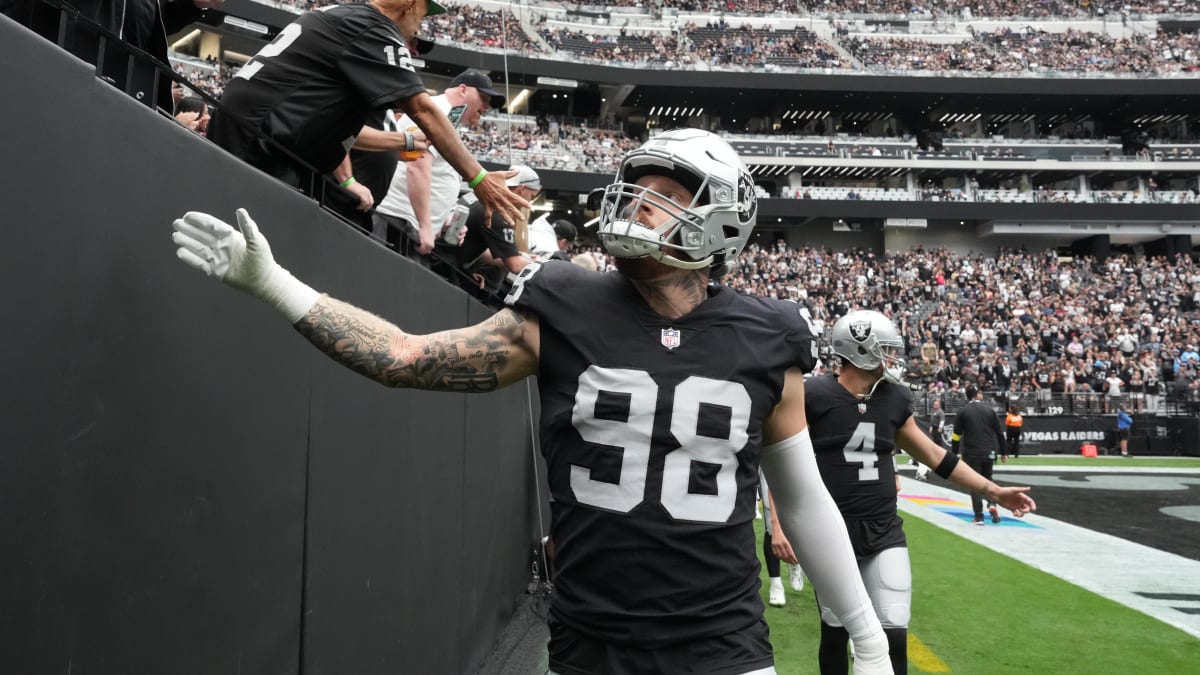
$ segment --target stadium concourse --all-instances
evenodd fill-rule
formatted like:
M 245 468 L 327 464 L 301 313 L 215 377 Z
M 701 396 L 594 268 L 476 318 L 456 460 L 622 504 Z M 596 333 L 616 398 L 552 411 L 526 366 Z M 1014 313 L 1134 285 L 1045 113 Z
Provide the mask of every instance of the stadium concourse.
M 931 473 L 929 483 L 903 476 L 899 507 L 905 517 L 917 517 L 997 552 L 1148 615 L 1200 638 L 1200 537 L 1200 468 L 1089 467 L 1083 457 L 1076 467 L 1066 457 L 1062 466 L 1021 466 L 1016 460 L 998 466 L 993 477 L 998 483 L 1032 485 L 1040 509 L 1020 520 L 1004 515 L 998 525 L 973 526 L 969 497 Z M 908 473 L 914 468 L 901 461 L 899 469 Z

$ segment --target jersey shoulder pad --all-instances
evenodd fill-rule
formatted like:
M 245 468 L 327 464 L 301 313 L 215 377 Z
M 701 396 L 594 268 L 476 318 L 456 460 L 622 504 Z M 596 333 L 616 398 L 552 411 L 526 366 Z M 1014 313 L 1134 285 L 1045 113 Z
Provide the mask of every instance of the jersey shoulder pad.
M 509 306 L 527 308 L 544 317 L 558 309 L 573 307 L 577 305 L 571 298 L 587 297 L 588 291 L 582 289 L 604 276 L 568 262 L 549 260 L 527 264 L 518 275 L 505 299 L 505 304 Z
M 809 318 L 803 311 L 804 307 L 797 303 L 786 300 L 773 299 L 769 301 L 776 309 L 780 318 L 780 330 L 785 331 L 785 338 L 787 342 L 793 349 L 796 355 L 795 365 L 805 373 L 811 372 L 814 368 L 818 359 L 818 341 Z

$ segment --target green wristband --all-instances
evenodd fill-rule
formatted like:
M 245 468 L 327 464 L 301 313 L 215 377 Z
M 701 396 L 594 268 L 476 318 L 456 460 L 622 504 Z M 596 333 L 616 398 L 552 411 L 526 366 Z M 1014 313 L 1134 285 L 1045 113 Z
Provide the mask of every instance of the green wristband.
M 347 188 L 357 182 L 354 176 L 351 176 L 340 184 L 340 187 Z
M 486 168 L 481 170 L 468 184 L 471 189 L 473 189 L 479 185 L 483 181 L 487 174 Z

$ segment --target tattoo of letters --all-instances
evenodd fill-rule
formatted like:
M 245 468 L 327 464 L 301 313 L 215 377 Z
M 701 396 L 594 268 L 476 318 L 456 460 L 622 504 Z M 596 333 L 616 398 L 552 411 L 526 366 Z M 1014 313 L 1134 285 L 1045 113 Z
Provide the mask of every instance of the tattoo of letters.
M 524 318 L 511 309 L 504 309 L 477 326 L 420 336 L 407 335 L 383 319 L 355 307 L 323 296 L 308 314 L 295 325 L 296 329 L 318 348 L 339 363 L 367 377 L 389 386 L 464 393 L 493 391 L 501 386 L 500 373 L 513 357 L 514 345 L 522 337 Z

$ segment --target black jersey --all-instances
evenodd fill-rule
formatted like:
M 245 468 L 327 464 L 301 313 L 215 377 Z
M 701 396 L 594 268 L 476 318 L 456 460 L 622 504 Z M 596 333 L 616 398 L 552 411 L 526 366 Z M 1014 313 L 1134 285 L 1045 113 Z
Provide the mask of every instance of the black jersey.
M 462 243 L 458 250 L 459 265 L 464 268 L 469 268 L 488 250 L 495 259 L 501 259 L 521 255 L 515 244 L 515 230 L 513 226 L 506 223 L 498 212 L 493 212 L 490 227 L 486 222 L 484 206 L 473 193 L 467 193 L 460 198 L 459 203 L 470 206 L 466 222 L 466 232 Z
M 833 375 L 810 379 L 805 385 L 805 407 L 816 458 L 823 480 L 847 521 L 881 519 L 896 514 L 895 468 L 892 459 L 897 431 L 913 413 L 911 392 L 905 387 L 887 382 L 880 383 L 870 401 L 862 402 L 842 386 Z
M 407 45 L 395 25 L 371 5 L 336 5 L 306 13 L 284 28 L 274 40 L 255 55 L 227 85 L 221 99 L 221 107 L 210 122 L 208 137 L 228 151 L 265 170 L 289 163 L 256 138 L 255 132 L 272 138 L 324 173 L 335 169 L 373 109 L 385 108 L 426 90 L 413 67 Z
M 739 295 L 727 287 L 711 286 L 707 300 L 681 319 L 666 319 L 651 311 L 628 280 L 618 273 L 593 273 L 570 263 L 551 261 L 524 267 L 505 302 L 534 312 L 540 321 L 541 441 L 554 505 L 552 533 L 556 544 L 554 618 L 601 640 L 649 648 L 725 634 L 747 627 L 763 616 L 753 524 L 763 422 L 780 400 L 786 368 L 812 368 L 815 353 L 813 336 L 795 303 Z

